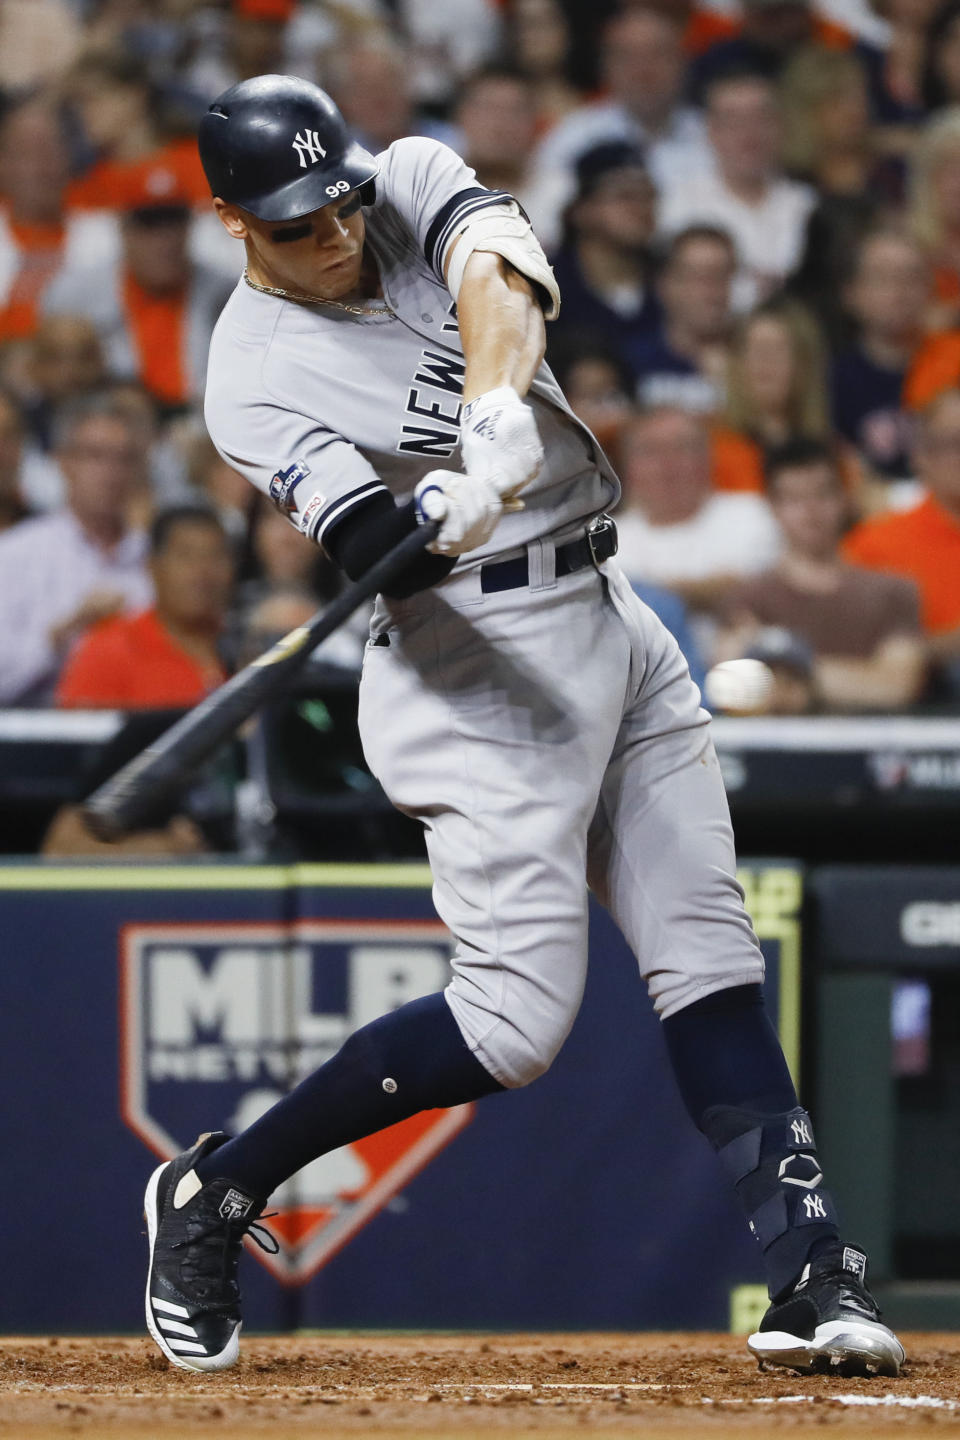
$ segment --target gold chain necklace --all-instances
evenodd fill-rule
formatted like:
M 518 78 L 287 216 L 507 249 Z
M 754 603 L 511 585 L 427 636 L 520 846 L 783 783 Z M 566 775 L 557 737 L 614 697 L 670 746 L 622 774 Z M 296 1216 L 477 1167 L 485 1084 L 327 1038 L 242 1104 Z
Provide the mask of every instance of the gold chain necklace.
M 276 287 L 270 287 L 253 281 L 245 267 L 243 274 L 243 279 L 249 287 L 261 293 L 302 303 L 334 307 L 349 314 L 376 319 L 392 319 L 395 312 L 384 303 L 376 307 L 368 307 L 356 306 L 335 300 L 301 294 Z

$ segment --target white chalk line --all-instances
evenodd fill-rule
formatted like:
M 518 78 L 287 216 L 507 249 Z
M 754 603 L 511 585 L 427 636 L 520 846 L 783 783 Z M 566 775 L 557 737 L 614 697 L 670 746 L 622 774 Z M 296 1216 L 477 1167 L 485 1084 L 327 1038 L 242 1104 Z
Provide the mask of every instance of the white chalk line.
M 871 1396 L 855 1394 L 807 1395 L 796 1395 L 773 1397 L 756 1397 L 746 1400 L 723 1398 L 703 1397 L 703 1405 L 788 1405 L 827 1404 L 851 1407 L 960 1410 L 960 1400 L 948 1399 L 924 1395 L 914 1396 L 889 1394 L 882 1396 Z
M 686 1389 L 691 1387 L 654 1382 L 547 1382 L 539 1383 L 517 1382 L 432 1382 L 421 1379 L 416 1381 L 400 1382 L 394 1380 L 375 1386 L 359 1386 L 347 1384 L 291 1385 L 298 1395 L 348 1394 L 364 1398 L 383 1394 L 389 1389 L 413 1389 L 419 1394 L 434 1392 L 508 1392 L 531 1393 L 545 1391 L 658 1391 L 666 1389 Z M 39 1382 L 5 1390 L 2 1394 L 19 1395 L 67 1392 L 95 1399 L 139 1399 L 146 1395 L 161 1393 L 150 1390 L 93 1390 L 79 1383 L 47 1384 Z M 270 1387 L 255 1384 L 235 1387 L 232 1393 L 242 1395 L 275 1393 L 275 1386 L 281 1384 L 280 1380 Z M 177 1392 L 176 1398 L 210 1398 L 232 1392 L 183 1390 Z
M 417 1402 L 437 1393 L 484 1398 L 511 1393 L 540 1395 L 549 1392 L 563 1392 L 571 1398 L 596 1392 L 621 1394 L 665 1391 L 680 1392 L 694 1388 L 688 1385 L 651 1382 L 424 1382 L 399 1382 L 392 1380 L 376 1387 L 339 1384 L 289 1387 L 299 1396 L 320 1399 L 334 1396 L 362 1400 L 389 1398 L 394 1402 Z M 762 1397 L 700 1397 L 703 1406 L 732 1407 L 790 1405 L 828 1405 L 851 1408 L 960 1411 L 960 1400 L 926 1395 L 900 1395 L 889 1392 L 881 1396 L 851 1393 Z M 159 1395 L 154 1391 L 93 1390 L 78 1383 L 51 1384 L 25 1384 L 2 1392 L 8 1396 L 70 1393 L 87 1400 L 139 1401 Z M 231 1397 L 231 1392 L 182 1389 L 164 1398 L 208 1402 Z M 233 1396 L 277 1400 L 276 1388 L 250 1384 L 235 1388 Z M 406 1389 L 408 1384 L 413 1393 L 390 1395 L 391 1391 Z
M 647 1382 L 558 1382 L 524 1383 L 518 1382 L 506 1383 L 476 1382 L 445 1382 L 436 1384 L 432 1388 L 438 1390 L 450 1390 L 517 1391 L 526 1393 L 545 1390 L 581 1391 L 586 1390 L 611 1391 L 655 1391 L 671 1388 L 688 1388 L 683 1386 L 671 1387 L 667 1383 Z

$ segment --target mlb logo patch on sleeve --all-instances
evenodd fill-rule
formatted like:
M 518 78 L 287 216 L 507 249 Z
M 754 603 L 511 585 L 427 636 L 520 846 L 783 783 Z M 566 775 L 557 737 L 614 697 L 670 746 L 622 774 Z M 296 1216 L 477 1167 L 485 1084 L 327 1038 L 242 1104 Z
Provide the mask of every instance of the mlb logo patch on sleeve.
M 294 493 L 298 484 L 312 472 L 303 460 L 297 460 L 285 470 L 280 470 L 272 476 L 269 487 L 269 497 L 281 512 L 291 515 L 296 515 L 298 511 Z

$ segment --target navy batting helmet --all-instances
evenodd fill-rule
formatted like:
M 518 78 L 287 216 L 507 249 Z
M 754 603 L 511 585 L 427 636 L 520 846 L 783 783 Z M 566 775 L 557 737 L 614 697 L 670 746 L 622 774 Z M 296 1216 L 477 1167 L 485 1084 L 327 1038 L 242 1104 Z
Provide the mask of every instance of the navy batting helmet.
M 200 157 L 213 194 L 268 222 L 293 220 L 331 203 L 347 191 L 360 190 L 365 204 L 373 200 L 372 182 L 379 168 L 373 156 L 353 140 L 337 107 L 323 90 L 309 82 L 289 76 L 263 75 L 238 83 L 219 95 L 202 119 L 199 134 Z

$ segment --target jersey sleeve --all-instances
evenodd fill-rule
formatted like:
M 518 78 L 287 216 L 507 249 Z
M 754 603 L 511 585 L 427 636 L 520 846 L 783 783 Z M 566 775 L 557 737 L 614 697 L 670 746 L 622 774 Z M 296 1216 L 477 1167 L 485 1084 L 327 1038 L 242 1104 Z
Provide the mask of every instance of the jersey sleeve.
M 375 495 L 390 493 L 367 459 L 346 439 L 303 416 L 275 405 L 263 404 L 241 410 L 239 427 L 235 411 L 229 433 L 218 425 L 209 405 L 206 416 L 209 433 L 223 459 L 246 478 L 272 502 L 302 534 L 326 548 L 327 540 L 340 521 Z
M 438 141 L 419 137 L 408 137 L 393 143 L 385 154 L 381 174 L 377 180 L 378 194 L 398 212 L 414 236 L 426 262 L 438 279 L 443 283 L 445 262 L 450 247 L 469 217 L 481 210 L 509 202 L 513 199 L 507 192 L 490 190 L 480 184 L 474 171 L 452 149 Z

